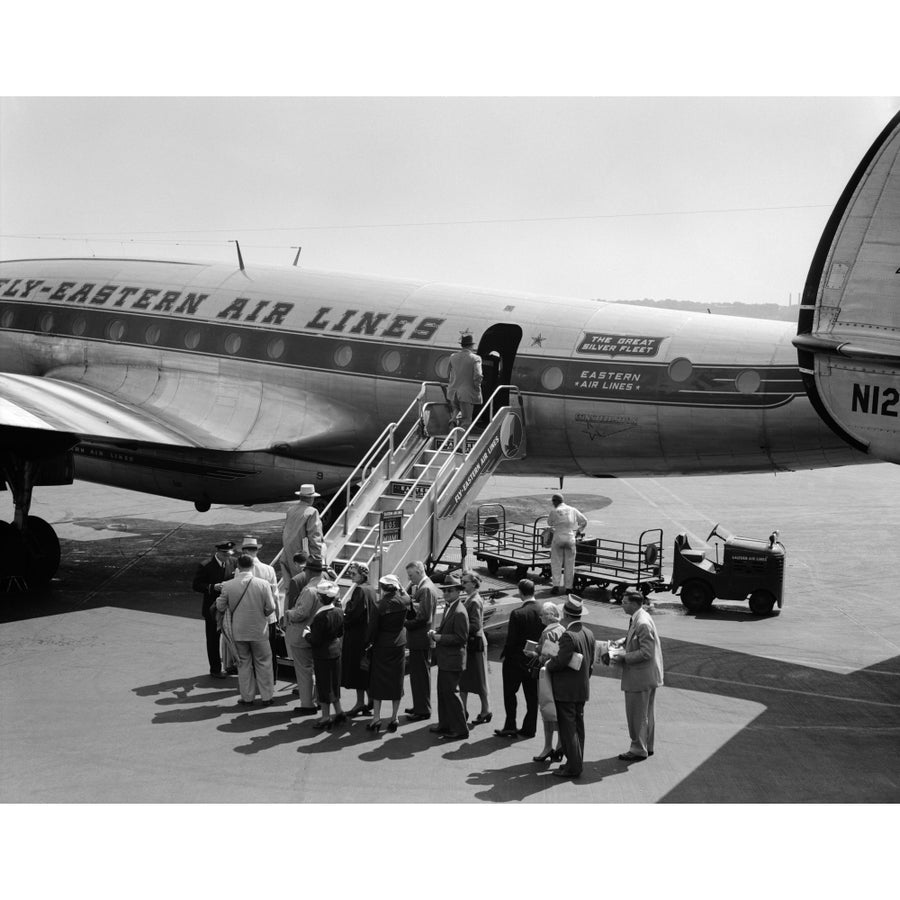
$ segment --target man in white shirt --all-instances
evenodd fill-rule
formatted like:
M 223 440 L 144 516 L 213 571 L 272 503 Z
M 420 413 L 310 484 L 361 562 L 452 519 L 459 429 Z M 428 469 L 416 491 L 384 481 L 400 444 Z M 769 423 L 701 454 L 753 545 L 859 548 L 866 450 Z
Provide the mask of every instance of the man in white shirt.
M 551 496 L 553 507 L 548 516 L 548 526 L 554 531 L 550 549 L 551 553 L 552 594 L 557 595 L 562 590 L 572 593 L 574 577 L 576 532 L 581 532 L 587 527 L 587 519 L 580 511 L 566 504 L 562 493 L 556 493 Z
M 233 578 L 222 583 L 221 593 L 216 602 L 217 608 L 223 612 L 227 609 L 231 610 L 233 636 L 238 654 L 238 676 L 241 699 L 237 702 L 241 705 L 252 705 L 258 691 L 264 706 L 271 705 L 274 691 L 274 682 L 271 651 L 268 632 L 268 619 L 274 613 L 276 606 L 271 586 L 267 580 L 255 577 L 253 573 L 253 558 L 243 553 L 238 560 L 238 568 Z

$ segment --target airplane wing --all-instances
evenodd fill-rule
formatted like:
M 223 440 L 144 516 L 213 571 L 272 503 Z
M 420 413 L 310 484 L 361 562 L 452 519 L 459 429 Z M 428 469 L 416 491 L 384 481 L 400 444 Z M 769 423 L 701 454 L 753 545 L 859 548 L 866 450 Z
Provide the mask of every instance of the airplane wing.
M 33 440 L 40 440 L 42 434 L 59 433 L 115 445 L 148 444 L 227 451 L 270 451 L 298 458 L 337 458 L 344 451 L 358 455 L 359 432 L 366 427 L 368 416 L 356 409 L 340 405 L 331 398 L 290 387 L 230 379 L 217 375 L 192 372 L 164 371 L 147 367 L 111 366 L 86 369 L 64 367 L 42 377 L 0 372 L 0 429 L 30 432 Z
M 809 398 L 825 422 L 851 445 L 878 458 L 900 463 L 900 112 L 881 133 L 854 173 L 826 226 L 815 255 L 804 290 L 796 339 L 800 367 Z

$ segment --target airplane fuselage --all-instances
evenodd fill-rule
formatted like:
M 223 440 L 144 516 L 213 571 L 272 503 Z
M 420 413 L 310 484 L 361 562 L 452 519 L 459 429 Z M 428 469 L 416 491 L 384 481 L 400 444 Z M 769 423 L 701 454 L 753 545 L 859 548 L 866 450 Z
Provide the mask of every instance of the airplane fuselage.
M 39 377 L 111 397 L 161 432 L 129 440 L 87 427 L 75 448 L 77 477 L 195 501 L 249 503 L 291 498 L 299 482 L 312 481 L 325 490 L 335 488 L 386 424 L 401 415 L 424 380 L 446 381 L 448 361 L 462 333 L 472 333 L 481 356 L 500 353 L 499 382 L 517 385 L 523 397 L 528 458 L 504 465 L 504 472 L 612 476 L 786 470 L 867 461 L 824 426 L 805 396 L 790 324 L 486 290 L 477 288 L 305 270 L 111 259 L 60 259 L 0 262 L 0 368 L 7 391 L 17 391 L 16 376 Z M 61 388 L 60 404 L 75 401 Z

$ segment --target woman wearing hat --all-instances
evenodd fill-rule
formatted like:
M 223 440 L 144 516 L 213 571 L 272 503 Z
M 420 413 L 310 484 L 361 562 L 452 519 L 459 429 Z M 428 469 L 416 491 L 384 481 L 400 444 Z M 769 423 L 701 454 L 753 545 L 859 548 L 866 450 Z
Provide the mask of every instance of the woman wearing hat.
M 369 686 L 369 670 L 361 668 L 360 664 L 365 654 L 368 624 L 376 602 L 376 593 L 374 588 L 368 584 L 369 570 L 366 564 L 355 562 L 349 565 L 345 573 L 354 583 L 352 591 L 344 606 L 344 632 L 341 667 L 341 687 L 356 690 L 356 704 L 347 712 L 348 718 L 373 711 L 371 703 L 367 704 L 365 696 Z
M 487 679 L 487 644 L 483 628 L 483 601 L 479 593 L 482 578 L 474 572 L 466 571 L 461 576 L 461 584 L 466 595 L 464 603 L 469 619 L 469 631 L 467 649 L 466 667 L 461 677 L 459 686 L 463 707 L 467 707 L 467 693 L 475 693 L 480 697 L 481 707 L 479 715 L 473 720 L 473 724 L 489 723 L 492 718 Z
M 393 732 L 397 730 L 400 701 L 403 695 L 404 667 L 406 640 L 405 620 L 412 603 L 395 575 L 389 574 L 379 579 L 380 596 L 375 604 L 369 624 L 366 643 L 372 648 L 370 671 L 369 694 L 374 706 L 373 719 L 366 727 L 370 730 L 379 731 L 382 724 L 380 716 L 382 701 L 390 700 L 392 704 L 392 715 L 386 730 Z
M 329 729 L 334 724 L 345 721 L 347 717 L 342 710 L 340 701 L 341 655 L 342 636 L 344 632 L 343 613 L 336 603 L 340 590 L 338 584 L 323 578 L 315 587 L 321 605 L 316 612 L 306 633 L 307 639 L 312 649 L 313 662 L 318 699 L 321 706 L 321 715 L 313 727 Z M 336 712 L 333 717 L 329 715 L 332 703 Z
M 561 761 L 563 754 L 561 747 L 553 748 L 553 736 L 558 727 L 558 722 L 550 675 L 544 667 L 545 662 L 557 654 L 548 652 L 548 645 L 555 644 L 558 653 L 558 642 L 565 629 L 560 620 L 561 616 L 560 607 L 551 602 L 544 602 L 541 611 L 541 619 L 545 627 L 538 640 L 536 651 L 533 651 L 535 658 L 535 665 L 539 667 L 539 705 L 544 731 L 544 746 L 539 755 L 533 757 L 534 762 Z

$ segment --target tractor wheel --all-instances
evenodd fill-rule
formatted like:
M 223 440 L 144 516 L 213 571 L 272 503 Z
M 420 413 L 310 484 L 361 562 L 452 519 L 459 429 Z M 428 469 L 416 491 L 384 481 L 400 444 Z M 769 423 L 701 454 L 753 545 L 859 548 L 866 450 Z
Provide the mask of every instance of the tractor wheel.
M 698 613 L 708 610 L 712 605 L 714 598 L 714 592 L 707 582 L 697 579 L 690 579 L 682 585 L 680 595 L 683 606 L 691 613 Z
M 750 594 L 749 601 L 750 608 L 753 613 L 757 615 L 765 615 L 771 613 L 776 602 L 774 595 L 770 592 L 763 589 L 759 589 Z

